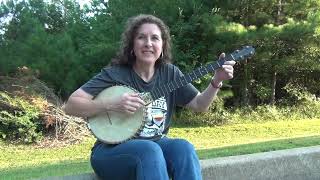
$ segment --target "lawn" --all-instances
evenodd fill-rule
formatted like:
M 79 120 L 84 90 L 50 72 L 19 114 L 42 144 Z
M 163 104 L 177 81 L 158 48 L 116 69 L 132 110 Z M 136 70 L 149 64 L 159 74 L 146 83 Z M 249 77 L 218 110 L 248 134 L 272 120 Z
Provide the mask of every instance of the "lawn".
M 171 129 L 169 135 L 171 137 L 185 138 L 194 144 L 201 160 L 210 158 L 269 151 L 283 149 L 316 145 L 320 145 L 320 119 L 314 119 L 312 120 L 284 121 L 257 123 L 237 124 L 213 127 L 176 127 Z M 0 179 L 26 179 L 62 175 L 75 174 L 87 172 L 92 172 L 89 162 L 89 155 L 91 147 L 94 142 L 94 138 L 88 138 L 79 144 L 56 148 L 38 148 L 28 145 L 14 145 L 1 142 L 0 147 L 1 152 L 0 157 Z

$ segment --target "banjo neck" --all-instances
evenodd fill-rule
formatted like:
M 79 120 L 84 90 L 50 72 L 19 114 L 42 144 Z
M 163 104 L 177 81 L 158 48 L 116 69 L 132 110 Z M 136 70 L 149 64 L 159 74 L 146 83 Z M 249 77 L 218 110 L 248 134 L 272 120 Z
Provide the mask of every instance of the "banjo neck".
M 150 93 L 150 96 L 151 94 L 153 100 L 157 99 L 161 97 L 166 96 L 175 90 L 181 87 L 185 86 L 190 83 L 198 79 L 211 72 L 213 72 L 217 69 L 221 67 L 224 63 L 225 60 L 219 60 L 216 62 L 212 63 L 205 65 L 207 66 L 202 66 L 183 76 L 181 76 L 178 78 L 174 80 L 169 83 L 165 84 L 153 89 Z
M 166 96 L 175 90 L 181 87 L 185 86 L 193 81 L 198 79 L 209 73 L 211 73 L 218 69 L 227 61 L 238 61 L 246 59 L 248 57 L 253 55 L 255 51 L 253 47 L 249 46 L 245 46 L 242 50 L 238 50 L 233 52 L 233 53 L 226 55 L 225 59 L 220 59 L 215 62 L 210 63 L 204 66 L 202 66 L 185 75 L 178 78 L 170 82 L 171 83 L 164 84 L 156 88 L 155 88 L 150 92 L 148 92 L 140 93 L 140 97 L 148 104 L 161 97 Z

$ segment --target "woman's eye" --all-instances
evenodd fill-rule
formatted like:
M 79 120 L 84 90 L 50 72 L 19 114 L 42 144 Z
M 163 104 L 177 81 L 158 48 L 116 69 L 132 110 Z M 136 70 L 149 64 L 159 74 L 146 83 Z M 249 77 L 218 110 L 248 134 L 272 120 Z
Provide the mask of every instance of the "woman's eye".
M 155 40 L 159 40 L 159 37 L 155 36 L 152 38 Z

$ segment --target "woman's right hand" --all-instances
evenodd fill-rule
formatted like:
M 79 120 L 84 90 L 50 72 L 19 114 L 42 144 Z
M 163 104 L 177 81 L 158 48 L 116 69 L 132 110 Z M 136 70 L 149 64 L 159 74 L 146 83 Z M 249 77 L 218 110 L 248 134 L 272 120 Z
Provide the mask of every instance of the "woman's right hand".
M 139 97 L 138 93 L 124 93 L 124 94 L 119 97 L 121 98 L 115 98 L 112 100 L 108 102 L 104 102 L 105 106 L 108 110 L 126 113 L 130 115 L 133 114 L 139 109 L 145 105 L 145 102 Z

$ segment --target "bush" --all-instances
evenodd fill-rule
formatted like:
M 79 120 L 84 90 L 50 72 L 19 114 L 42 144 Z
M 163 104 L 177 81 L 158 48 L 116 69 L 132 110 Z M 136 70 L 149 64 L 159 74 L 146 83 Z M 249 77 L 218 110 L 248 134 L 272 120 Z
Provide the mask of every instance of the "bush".
M 230 116 L 230 112 L 224 109 L 224 102 L 223 98 L 217 97 L 214 101 L 210 107 L 208 112 L 198 113 L 196 113 L 192 111 L 185 108 L 178 112 L 176 117 L 175 118 L 175 123 L 179 125 L 196 125 L 194 126 L 201 125 L 205 125 L 212 126 L 226 124 L 226 123 L 231 121 Z
M 177 118 L 176 125 L 186 125 L 190 126 L 192 125 L 211 126 L 234 123 L 259 122 L 273 121 L 288 120 L 304 120 L 309 119 L 320 118 L 320 101 L 314 95 L 298 92 L 304 97 L 295 98 L 298 102 L 294 105 L 284 104 L 276 106 L 277 105 L 262 105 L 254 107 L 250 106 L 233 109 L 227 109 L 223 107 L 223 99 L 217 98 L 215 103 L 211 106 L 209 112 L 201 113 L 195 113 L 188 109 L 184 109 L 178 113 Z
M 6 93 L 0 91 L 0 105 L 1 103 L 0 110 L 0 138 L 7 140 L 16 140 L 23 141 L 28 143 L 40 140 L 42 136 L 41 128 L 42 124 L 39 119 L 39 112 L 40 112 L 38 108 L 30 104 L 26 101 L 17 97 L 11 97 Z

